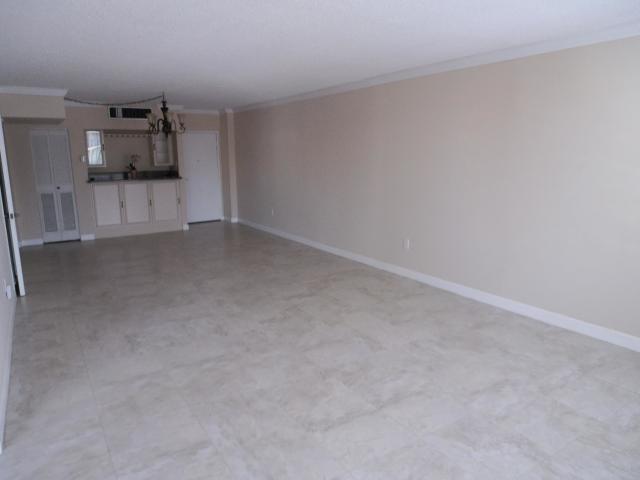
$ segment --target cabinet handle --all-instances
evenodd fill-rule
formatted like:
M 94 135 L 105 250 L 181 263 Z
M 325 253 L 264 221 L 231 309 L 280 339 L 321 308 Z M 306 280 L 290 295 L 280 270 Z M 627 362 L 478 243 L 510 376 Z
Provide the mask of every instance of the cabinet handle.
M 123 202 L 121 199 L 120 204 L 121 209 L 125 208 L 124 207 L 124 200 Z
M 152 201 L 153 200 L 149 199 L 149 204 L 150 208 L 152 205 Z

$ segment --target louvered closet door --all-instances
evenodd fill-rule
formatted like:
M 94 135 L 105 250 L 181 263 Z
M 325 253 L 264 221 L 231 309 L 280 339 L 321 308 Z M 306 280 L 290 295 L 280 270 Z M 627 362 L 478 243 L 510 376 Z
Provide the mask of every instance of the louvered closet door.
M 49 158 L 48 131 L 44 130 L 31 131 L 31 145 L 37 191 L 39 202 L 43 235 L 44 242 L 63 240 L 58 227 L 58 209 L 56 205 L 55 187 L 53 183 L 53 175 Z
M 33 130 L 31 134 L 31 142 L 36 184 L 40 206 L 43 234 L 43 241 L 49 242 L 78 239 L 79 235 L 70 157 L 67 134 L 66 130 Z
M 56 198 L 56 202 L 58 209 L 58 223 L 62 238 L 62 240 L 71 240 L 79 238 L 79 229 L 78 225 L 73 184 L 73 177 L 67 132 L 66 130 L 49 131 L 48 142 L 49 140 L 49 155 L 53 177 L 53 183 L 55 187 Z

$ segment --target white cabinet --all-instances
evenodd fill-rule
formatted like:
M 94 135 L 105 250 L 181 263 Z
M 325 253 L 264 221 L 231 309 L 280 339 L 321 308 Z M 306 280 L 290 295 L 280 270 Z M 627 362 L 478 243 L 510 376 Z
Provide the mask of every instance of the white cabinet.
M 177 186 L 176 182 L 155 182 L 151 184 L 152 202 L 153 202 L 154 218 L 157 221 L 178 220 L 178 203 Z
M 153 162 L 155 166 L 168 166 L 173 164 L 173 160 L 170 151 L 170 142 L 168 137 L 164 133 L 161 133 L 151 136 L 153 157 Z
M 155 181 L 128 181 L 112 182 L 93 185 L 95 210 L 96 214 L 96 238 L 100 238 L 151 233 L 178 230 L 182 230 L 179 193 L 180 189 L 178 180 L 159 180 Z
M 94 201 L 96 217 L 96 223 L 98 227 L 117 225 L 122 224 L 121 209 L 121 203 L 118 183 L 107 183 L 109 184 L 94 185 Z
M 141 223 L 150 221 L 150 215 L 149 211 L 150 203 L 147 183 L 140 182 L 138 183 L 124 183 L 123 186 L 124 208 L 127 223 Z

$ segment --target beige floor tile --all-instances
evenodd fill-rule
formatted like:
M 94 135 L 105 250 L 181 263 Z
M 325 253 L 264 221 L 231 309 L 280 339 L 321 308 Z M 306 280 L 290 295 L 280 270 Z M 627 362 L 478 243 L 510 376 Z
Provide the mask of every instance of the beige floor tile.
M 640 478 L 640 355 L 237 225 L 217 223 L 193 226 L 190 231 L 80 243 L 55 244 L 24 249 L 24 265 L 29 296 L 18 302 L 5 450 L 0 457 L 0 480 L 222 480 L 341 479 L 358 480 L 463 479 L 588 480 Z

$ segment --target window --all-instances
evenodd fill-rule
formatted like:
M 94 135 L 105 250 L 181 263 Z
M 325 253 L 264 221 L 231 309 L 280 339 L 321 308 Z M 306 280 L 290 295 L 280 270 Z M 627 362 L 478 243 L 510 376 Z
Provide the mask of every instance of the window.
M 104 152 L 103 136 L 101 131 L 97 130 L 86 130 L 86 135 L 88 166 L 91 167 L 106 167 L 106 162 Z

